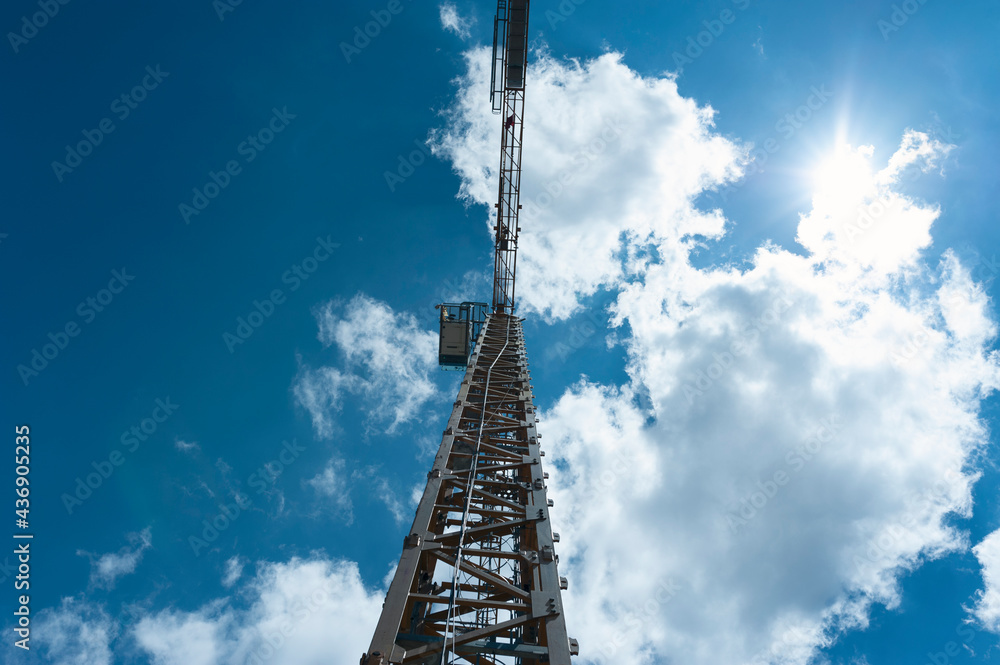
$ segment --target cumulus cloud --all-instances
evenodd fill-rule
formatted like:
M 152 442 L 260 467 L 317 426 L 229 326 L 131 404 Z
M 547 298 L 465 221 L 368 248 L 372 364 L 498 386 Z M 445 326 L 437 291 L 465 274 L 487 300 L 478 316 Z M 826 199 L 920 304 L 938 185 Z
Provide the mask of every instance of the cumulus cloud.
M 190 612 L 164 610 L 154 616 L 141 619 L 134 629 L 134 638 L 141 649 L 151 656 L 154 665 L 214 665 L 220 662 L 225 648 L 224 637 L 233 620 L 232 616 L 217 605 L 211 608 Z
M 82 599 L 64 598 L 58 607 L 40 611 L 33 636 L 39 647 L 48 662 L 57 663 L 61 665 L 108 665 L 112 663 L 112 645 L 117 635 L 117 623 L 101 608 Z
M 122 548 L 116 553 L 110 553 L 99 556 L 81 550 L 76 554 L 88 557 L 91 563 L 90 584 L 95 587 L 113 588 L 118 578 L 133 573 L 141 561 L 145 551 L 151 547 L 151 529 L 148 527 L 141 532 L 128 534 L 127 538 L 130 544 Z
M 445 30 L 453 33 L 464 40 L 470 38 L 470 30 L 472 23 L 471 19 L 460 16 L 456 7 L 452 2 L 444 2 L 439 7 L 439 13 L 442 26 Z
M 895 191 L 907 174 L 930 171 L 950 152 L 951 147 L 931 138 L 926 134 L 910 130 L 905 133 L 900 147 L 881 170 L 873 172 L 871 162 L 875 146 L 862 146 L 856 149 L 844 145 L 816 173 L 816 191 L 811 212 L 801 217 L 797 240 L 819 260 L 836 261 L 862 269 L 873 269 L 879 273 L 892 273 L 917 261 L 921 252 L 931 244 L 930 227 L 940 214 L 939 207 L 922 205 Z M 855 277 L 853 270 L 847 277 Z
M 421 328 L 413 315 L 395 312 L 386 304 L 359 293 L 345 305 L 329 301 L 315 312 L 319 327 L 318 337 L 325 347 L 336 346 L 343 363 L 341 367 L 324 366 L 314 369 L 302 366 L 292 388 L 299 404 L 310 413 L 317 436 L 327 439 L 333 435 L 336 414 L 342 409 L 344 397 L 358 394 L 366 403 L 368 430 L 384 427 L 387 434 L 396 433 L 403 424 L 415 419 L 425 403 L 438 395 L 430 374 L 437 369 L 437 334 Z
M 981 542 L 972 549 L 981 566 L 984 583 L 984 588 L 980 593 L 972 612 L 975 617 L 986 629 L 996 633 L 1000 633 L 1000 529 L 990 534 Z
M 678 588 L 667 603 L 658 605 L 639 641 L 648 654 L 670 654 L 686 662 L 806 663 L 845 630 L 865 627 L 874 602 L 893 609 L 900 603 L 899 577 L 930 559 L 968 547 L 965 534 L 948 525 L 947 515 L 971 516 L 971 488 L 978 476 L 965 471 L 988 437 L 978 415 L 980 400 L 996 388 L 998 358 L 988 350 L 997 332 L 984 295 L 951 253 L 927 274 L 920 274 L 914 258 L 926 244 L 917 232 L 910 247 L 858 257 L 824 239 L 815 254 L 804 257 L 770 245 L 759 250 L 750 269 L 696 269 L 688 263 L 656 263 L 623 287 L 614 308 L 617 323 L 628 324 L 629 383 L 619 388 L 581 383 L 564 395 L 548 418 L 555 459 L 568 469 L 555 479 L 557 503 L 570 509 L 553 517 L 566 533 L 567 569 L 580 584 L 568 592 L 568 610 L 597 649 L 596 659 L 619 663 L 630 657 L 615 636 L 658 587 L 649 581 Z M 900 203 L 898 224 L 927 225 L 939 212 L 889 190 Z M 801 221 L 805 226 L 821 214 L 815 209 Z
M 704 190 L 733 180 L 741 173 L 745 149 L 713 132 L 714 110 L 681 96 L 673 78 L 642 78 L 627 68 L 620 54 L 611 53 L 589 61 L 563 61 L 539 51 L 532 59 L 530 89 L 525 111 L 521 231 L 518 266 L 518 291 L 522 308 L 564 318 L 576 310 L 579 297 L 594 294 L 602 285 L 611 286 L 622 278 L 621 241 L 626 237 L 638 245 L 650 239 L 662 239 L 666 245 L 689 246 L 692 234 L 719 238 L 725 223 L 719 211 L 699 211 L 691 202 Z M 482 47 L 466 53 L 467 73 L 459 79 L 459 89 L 446 126 L 431 134 L 433 152 L 450 160 L 463 181 L 458 196 L 468 204 L 480 204 L 492 211 L 495 204 L 500 126 L 480 94 L 490 80 L 491 51 Z
M 680 96 L 672 78 L 641 77 L 613 53 L 589 61 L 560 61 L 540 52 L 533 59 L 526 115 L 519 281 L 522 308 L 564 317 L 600 287 L 618 292 L 611 314 L 628 352 L 628 381 L 619 386 L 580 381 L 558 400 L 543 423 L 553 462 L 554 526 L 565 535 L 560 549 L 571 584 L 565 598 L 571 632 L 580 636 L 586 660 L 599 662 L 806 663 L 845 631 L 866 627 L 872 605 L 899 606 L 899 578 L 928 560 L 968 548 L 967 535 L 949 524 L 949 516 L 971 515 L 974 455 L 988 442 L 979 403 L 998 387 L 998 355 L 990 350 L 997 333 L 983 290 L 951 251 L 928 263 L 932 227 L 943 214 L 938 206 L 913 198 L 910 172 L 929 173 L 946 159 L 950 147 L 912 130 L 880 162 L 873 147 L 843 149 L 798 225 L 803 253 L 763 243 L 744 268 L 692 266 L 691 251 L 724 237 L 727 222 L 720 210 L 701 211 L 694 203 L 701 194 L 741 176 L 746 148 L 715 133 L 712 109 Z M 478 93 L 489 74 L 487 53 L 472 51 L 447 125 L 432 137 L 436 152 L 450 159 L 461 180 L 460 197 L 472 204 L 493 205 L 499 126 Z
M 355 563 L 318 558 L 302 559 L 294 558 L 286 563 L 261 563 L 256 576 L 242 589 L 239 597 L 218 599 L 192 611 L 164 609 L 141 620 L 131 633 L 137 645 L 156 665 L 235 665 L 250 662 L 266 662 L 272 665 L 353 664 L 366 648 L 381 609 L 384 591 L 365 589 Z

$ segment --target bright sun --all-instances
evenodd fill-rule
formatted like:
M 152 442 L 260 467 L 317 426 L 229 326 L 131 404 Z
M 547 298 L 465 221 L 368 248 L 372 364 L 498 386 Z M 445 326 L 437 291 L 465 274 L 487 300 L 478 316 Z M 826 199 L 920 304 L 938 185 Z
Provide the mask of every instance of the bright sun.
M 862 146 L 855 150 L 847 145 L 840 145 L 829 156 L 813 169 L 811 175 L 813 195 L 818 198 L 824 198 L 834 202 L 840 201 L 845 202 L 862 196 L 872 185 L 872 173 L 869 160 L 873 152 L 873 146 Z

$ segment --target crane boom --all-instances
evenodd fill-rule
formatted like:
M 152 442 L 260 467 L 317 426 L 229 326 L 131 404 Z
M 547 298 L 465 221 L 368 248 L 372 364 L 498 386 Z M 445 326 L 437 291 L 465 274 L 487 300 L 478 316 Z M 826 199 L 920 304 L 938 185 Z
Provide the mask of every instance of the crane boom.
M 500 107 L 503 120 L 500 158 L 499 187 L 495 233 L 495 261 L 493 285 L 493 312 L 511 314 L 514 310 L 517 243 L 519 230 L 518 226 L 523 128 L 525 70 L 526 66 L 529 0 L 499 0 L 495 34 L 498 40 L 503 34 L 503 41 L 495 41 L 492 97 L 494 110 Z M 497 103 L 501 94 L 502 105 Z

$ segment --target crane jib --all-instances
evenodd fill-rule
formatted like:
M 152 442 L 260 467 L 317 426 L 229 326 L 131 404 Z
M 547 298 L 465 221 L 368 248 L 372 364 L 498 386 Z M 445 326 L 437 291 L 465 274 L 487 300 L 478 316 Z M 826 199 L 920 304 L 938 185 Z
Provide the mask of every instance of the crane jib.
M 496 210 L 495 260 L 492 304 L 494 313 L 513 313 L 515 305 L 516 252 L 517 248 L 521 167 L 521 152 L 523 128 L 525 72 L 526 68 L 529 0 L 498 0 L 497 19 L 495 25 L 493 101 L 494 109 L 501 108 L 502 129 L 498 195 Z M 498 86 L 502 91 L 502 100 L 497 98 Z M 496 81 L 498 68 L 500 81 Z

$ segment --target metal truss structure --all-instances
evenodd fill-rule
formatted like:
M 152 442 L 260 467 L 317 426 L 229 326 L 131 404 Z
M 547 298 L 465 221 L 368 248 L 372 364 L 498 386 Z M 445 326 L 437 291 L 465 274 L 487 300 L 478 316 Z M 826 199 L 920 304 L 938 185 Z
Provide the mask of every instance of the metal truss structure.
M 542 456 L 520 318 L 513 316 L 517 243 L 529 0 L 497 0 L 491 98 L 494 112 L 501 112 L 503 121 L 496 227 L 492 313 L 481 327 L 444 435 L 391 585 L 370 647 L 361 659 L 361 665 L 444 665 L 463 661 L 477 665 L 568 665 L 580 649 L 567 635 L 560 594 L 568 583 L 558 575 L 557 536 L 551 529 Z M 441 304 L 440 363 L 447 366 L 464 366 L 475 303 Z
M 524 84 L 527 52 L 528 0 L 499 0 L 495 27 L 493 87 L 491 94 L 494 110 L 501 108 L 503 121 L 495 241 L 495 263 L 493 287 L 494 312 L 513 313 L 514 307 L 517 244 L 519 230 L 518 219 L 521 206 L 519 202 L 524 104 Z M 502 99 L 502 107 L 497 103 Z
M 552 532 L 548 517 L 552 501 L 547 498 L 536 419 L 520 318 L 494 313 L 487 320 L 463 381 L 390 588 L 370 648 L 362 658 L 363 665 L 452 663 L 464 661 L 481 665 L 504 663 L 570 665 L 570 655 L 579 652 L 575 641 L 567 637 L 560 592 L 568 583 L 558 575 L 558 557 L 553 550 L 559 536 Z

